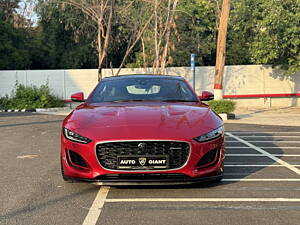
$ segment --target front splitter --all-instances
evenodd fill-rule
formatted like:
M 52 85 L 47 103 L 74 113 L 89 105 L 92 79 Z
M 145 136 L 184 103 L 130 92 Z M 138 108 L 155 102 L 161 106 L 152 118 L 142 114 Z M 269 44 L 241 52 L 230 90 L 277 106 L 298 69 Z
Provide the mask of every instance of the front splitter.
M 91 183 L 95 185 L 106 186 L 138 186 L 136 185 L 145 186 L 151 185 L 155 186 L 172 185 L 177 185 L 192 184 L 206 182 L 217 182 L 222 180 L 223 176 L 223 174 L 218 175 L 206 177 L 177 179 L 176 178 L 168 179 L 115 179 L 92 179 L 72 178 L 68 178 L 69 181 L 78 182 L 86 182 Z

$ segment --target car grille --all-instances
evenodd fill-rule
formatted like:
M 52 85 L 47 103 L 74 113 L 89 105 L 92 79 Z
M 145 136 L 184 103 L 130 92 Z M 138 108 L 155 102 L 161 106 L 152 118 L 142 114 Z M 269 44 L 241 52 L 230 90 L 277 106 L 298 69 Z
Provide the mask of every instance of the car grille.
M 169 165 L 167 169 L 152 169 L 155 170 L 166 170 L 179 168 L 183 166 L 187 162 L 190 152 L 190 148 L 189 144 L 185 142 L 163 141 L 131 141 L 127 142 L 113 142 L 101 143 L 96 146 L 96 154 L 99 162 L 102 167 L 106 169 L 115 170 L 129 170 L 127 169 L 119 169 L 117 166 L 117 156 L 159 156 L 164 155 L 168 156 L 169 161 Z M 145 148 L 140 148 L 137 146 L 141 143 L 145 144 Z

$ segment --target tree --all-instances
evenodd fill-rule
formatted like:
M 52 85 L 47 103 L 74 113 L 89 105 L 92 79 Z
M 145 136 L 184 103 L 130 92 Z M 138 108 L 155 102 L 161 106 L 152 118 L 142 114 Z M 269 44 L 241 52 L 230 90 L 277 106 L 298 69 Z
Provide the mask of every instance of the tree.
M 207 66 L 215 64 L 215 53 L 216 45 L 215 47 L 216 37 L 216 23 L 217 19 L 216 14 L 216 5 L 215 1 L 207 0 L 180 0 L 177 10 L 177 15 L 175 19 L 176 29 L 172 37 L 172 41 L 173 45 L 170 54 L 172 61 L 172 66 L 186 66 L 190 64 L 190 55 L 194 52 L 197 56 L 197 65 L 203 65 Z
M 147 21 L 147 24 L 149 24 L 144 31 L 142 36 L 140 38 L 140 50 L 136 56 L 136 62 L 129 66 L 142 66 L 145 68 L 152 65 L 153 73 L 155 74 L 159 73 L 164 74 L 166 65 L 170 62 L 170 51 L 173 45 L 172 40 L 172 34 L 176 28 L 175 19 L 176 13 L 176 9 L 178 4 L 178 0 L 142 0 L 146 3 L 144 7 L 149 11 L 153 13 L 152 14 Z M 143 14 L 138 16 L 143 17 Z
M 15 69 L 28 69 L 31 63 L 30 58 L 30 52 L 28 51 L 28 47 L 30 43 L 30 40 L 28 32 L 22 28 L 15 27 L 14 19 L 15 19 L 19 1 L 13 1 L 1 0 L 0 3 L 0 50 L 1 54 L 0 55 L 0 70 Z
M 226 55 L 226 40 L 228 23 L 230 10 L 230 0 L 223 0 L 222 5 L 222 7 L 219 19 L 218 37 L 217 44 L 216 64 L 215 69 L 215 76 L 214 89 L 215 99 L 221 99 L 223 98 L 222 89 L 222 85 L 224 70 Z
M 253 29 L 254 35 L 253 41 L 250 45 L 250 52 L 251 62 L 256 63 L 271 64 L 285 70 L 287 74 L 292 74 L 296 72 L 300 69 L 300 38 L 299 40 L 300 32 L 300 0 L 273 1 L 269 0 L 259 0 L 258 8 L 254 9 L 253 13 L 256 18 L 256 25 Z
M 21 0 L 0 0 L 0 18 L 1 20 L 10 21 L 14 17 L 12 16 L 16 13 L 16 9 L 19 7 L 18 5 L 20 1 Z
M 175 23 L 174 19 L 177 5 L 179 0 L 170 0 L 166 1 L 162 0 L 153 0 L 154 23 L 153 29 L 154 37 L 153 36 L 154 43 L 155 55 L 153 63 L 153 74 L 157 74 L 160 67 L 160 73 L 164 75 L 165 71 L 166 61 L 169 50 L 171 32 L 175 27 Z M 167 4 L 165 8 L 164 3 Z
M 129 56 L 134 50 L 138 43 L 139 43 L 141 39 L 143 44 L 143 35 L 154 17 L 154 13 L 148 10 L 148 6 L 145 2 L 141 1 L 132 1 L 129 3 L 124 0 L 125 5 L 121 7 L 122 10 L 118 13 L 118 17 L 117 17 L 120 22 L 119 27 L 123 32 L 119 32 L 125 34 L 124 42 L 126 42 L 126 50 L 124 53 L 116 75 L 118 75 L 125 64 Z
M 12 24 L 2 21 L 0 21 L 0 53 L 1 51 L 0 58 L 0 70 L 28 69 L 31 63 L 30 60 L 30 56 L 29 52 L 27 48 L 28 42 L 29 41 L 28 34 L 20 30 L 13 27 Z
M 97 34 L 97 39 L 96 37 L 97 42 L 98 64 L 98 80 L 102 80 L 102 69 L 104 61 L 107 55 L 107 51 L 110 39 L 114 13 L 115 7 L 115 0 L 62 0 L 61 2 L 63 7 L 66 4 L 81 10 L 83 14 L 95 23 L 95 27 Z
M 80 10 L 82 14 L 89 22 L 89 26 L 96 31 L 95 41 L 96 45 L 95 46 L 97 51 L 98 57 L 98 79 L 101 80 L 102 78 L 102 69 L 106 59 L 107 59 L 109 49 L 111 44 L 112 34 L 115 31 L 112 29 L 117 29 L 116 24 L 117 16 L 119 12 L 126 13 L 129 7 L 135 4 L 135 0 L 118 1 L 112 0 L 89 0 L 85 1 L 81 0 L 52 0 L 51 3 L 54 4 L 60 3 L 62 7 L 69 6 L 75 9 Z M 138 42 L 141 37 L 147 26 L 150 22 L 153 15 L 152 15 L 146 20 L 145 24 L 139 23 L 135 23 L 133 32 L 130 32 L 131 36 L 130 35 L 128 43 L 127 48 L 122 59 L 120 63 L 120 69 L 124 64 L 130 53 Z M 119 68 L 117 75 L 120 71 Z M 142 20 L 136 20 L 139 21 L 144 21 Z
M 92 68 L 97 67 L 97 53 L 93 45 L 94 43 L 94 38 L 96 34 L 94 28 L 92 28 L 89 22 L 82 14 L 80 10 L 67 6 L 62 8 L 59 2 L 56 3 L 47 1 L 41 1 L 36 8 L 36 12 L 39 17 L 39 21 L 33 33 L 34 37 L 35 47 L 32 51 L 33 59 L 32 69 L 47 69 Z

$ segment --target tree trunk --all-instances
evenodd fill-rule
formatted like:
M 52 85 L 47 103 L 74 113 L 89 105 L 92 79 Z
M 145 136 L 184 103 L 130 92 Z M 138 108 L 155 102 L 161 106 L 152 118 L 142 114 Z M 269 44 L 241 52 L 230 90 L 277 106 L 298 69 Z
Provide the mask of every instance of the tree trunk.
M 144 72 L 146 72 L 147 66 L 146 58 L 145 47 L 144 41 L 143 37 L 141 37 L 142 47 L 143 61 L 143 66 Z
M 223 95 L 222 91 L 223 87 L 222 86 L 224 70 L 225 63 L 226 45 L 226 40 L 228 24 L 229 17 L 230 11 L 230 0 L 223 0 L 221 14 L 220 13 L 219 24 L 218 32 L 217 49 L 216 59 L 215 74 L 214 90 L 215 98 L 216 100 L 223 99 Z
M 99 55 L 98 71 L 98 81 L 99 81 L 103 78 L 102 69 L 104 61 L 107 56 L 107 50 L 110 38 L 111 29 L 112 25 L 113 12 L 114 8 L 115 0 L 111 0 L 111 2 L 109 14 L 109 18 L 107 23 L 106 34 L 105 32 L 103 47 L 102 44 L 102 38 L 103 34 L 102 32 L 103 28 L 102 21 L 103 16 L 98 21 L 98 47 L 99 51 L 98 57 Z
M 153 73 L 156 74 L 157 74 L 159 65 L 159 54 L 158 37 L 158 0 L 155 0 L 154 11 L 155 21 L 154 30 L 155 46 L 155 56 L 153 64 Z
M 174 0 L 172 10 L 171 15 L 168 22 L 166 35 L 165 40 L 165 46 L 164 46 L 161 58 L 161 64 L 160 62 L 161 68 L 161 74 L 165 74 L 165 69 L 168 52 L 170 38 L 171 34 L 172 24 L 174 23 L 174 19 L 175 11 L 177 6 L 178 0 Z M 169 8 L 168 10 L 170 10 Z

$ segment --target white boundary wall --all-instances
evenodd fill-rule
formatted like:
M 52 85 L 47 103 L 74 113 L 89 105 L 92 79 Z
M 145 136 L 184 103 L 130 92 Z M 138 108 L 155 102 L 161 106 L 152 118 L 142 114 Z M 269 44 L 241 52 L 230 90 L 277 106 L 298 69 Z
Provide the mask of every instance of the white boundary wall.
M 49 86 L 53 90 L 54 94 L 64 99 L 69 99 L 71 94 L 79 91 L 83 91 L 86 97 L 91 92 L 97 83 L 97 69 L 78 69 L 74 70 L 36 70 L 0 71 L 0 97 L 6 94 L 10 94 L 13 90 L 16 82 L 29 86 L 34 85 L 39 86 L 48 82 Z M 223 85 L 224 87 L 224 95 L 260 94 L 273 94 L 296 93 L 300 93 L 300 70 L 297 74 L 288 77 L 268 66 L 258 65 L 226 66 Z M 255 99 L 242 99 L 236 100 L 239 107 L 279 107 L 300 106 L 300 98 L 257 98 Z M 199 95 L 204 90 L 213 91 L 214 73 L 214 67 L 196 67 L 196 90 Z M 192 85 L 192 73 L 189 67 L 172 67 L 167 69 L 167 74 L 184 76 Z M 121 74 L 132 74 L 151 73 L 151 68 L 146 72 L 142 69 L 122 69 Z M 103 69 L 104 77 L 113 75 L 111 69 Z

